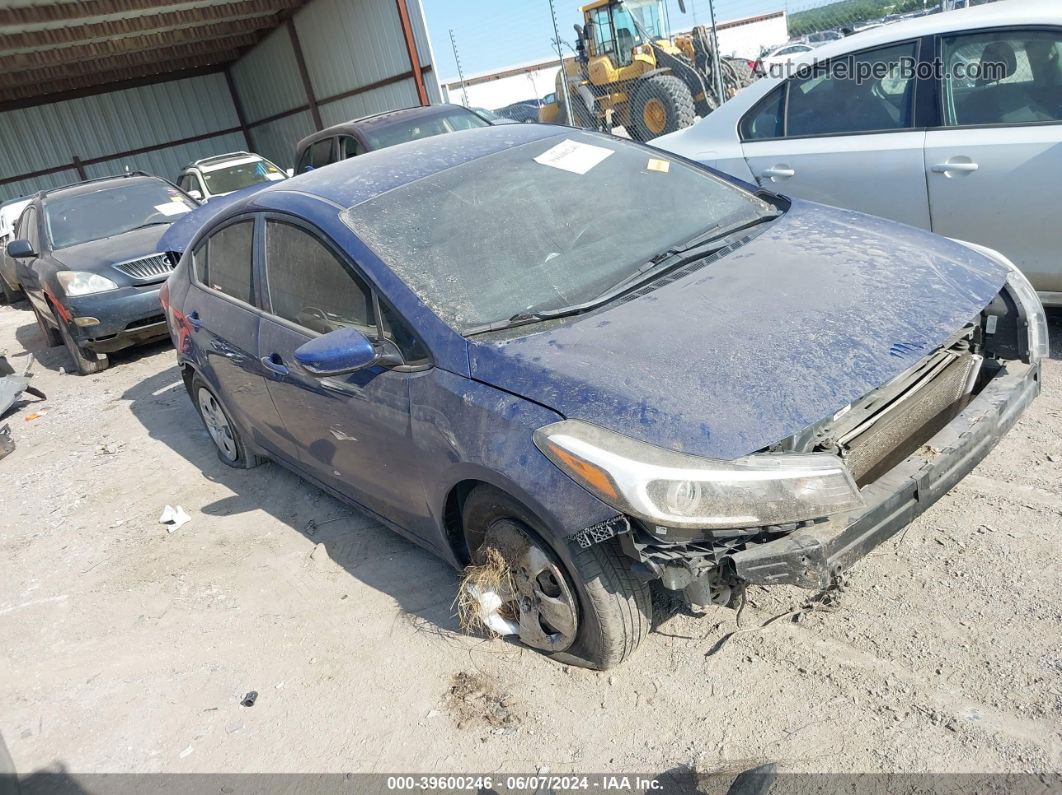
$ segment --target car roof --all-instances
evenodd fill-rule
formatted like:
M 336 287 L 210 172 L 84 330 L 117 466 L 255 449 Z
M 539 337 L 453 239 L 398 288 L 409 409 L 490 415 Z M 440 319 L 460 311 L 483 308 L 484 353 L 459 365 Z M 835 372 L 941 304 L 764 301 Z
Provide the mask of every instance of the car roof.
M 191 162 L 181 170 L 188 170 L 196 167 L 218 163 L 229 160 L 251 158 L 266 159 L 259 155 L 254 153 L 243 151 L 237 151 L 199 159 Z
M 420 139 L 373 151 L 278 182 L 248 198 L 243 204 L 267 202 L 286 193 L 299 193 L 312 195 L 344 208 L 352 207 L 386 192 L 431 175 L 501 151 L 537 141 L 572 134 L 573 130 L 555 125 L 514 124 L 483 127 Z M 244 209 L 234 204 L 234 214 Z
M 810 63 L 881 45 L 926 36 L 981 28 L 1052 22 L 1062 22 L 1062 4 L 1055 0 L 1000 0 L 993 3 L 902 20 L 856 33 L 841 40 L 825 43 L 793 62 L 798 63 Z
M 43 199 L 74 196 L 123 185 L 141 184 L 148 182 L 165 182 L 158 177 L 147 175 L 140 175 L 106 177 L 41 191 L 36 196 Z
M 308 145 L 322 139 L 334 136 L 341 133 L 368 130 L 386 125 L 396 121 L 400 121 L 438 116 L 456 109 L 472 112 L 462 106 L 450 104 L 437 104 L 426 106 L 420 106 L 383 112 L 362 117 L 337 124 L 314 133 L 300 140 L 297 145 L 297 151 L 301 151 Z

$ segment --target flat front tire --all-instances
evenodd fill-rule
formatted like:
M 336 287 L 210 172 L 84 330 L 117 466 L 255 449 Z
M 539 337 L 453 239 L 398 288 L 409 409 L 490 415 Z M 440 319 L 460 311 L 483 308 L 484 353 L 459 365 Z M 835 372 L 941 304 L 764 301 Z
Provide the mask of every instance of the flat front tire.
M 37 308 L 31 303 L 31 308 L 39 328 L 45 339 L 47 347 L 57 347 L 63 344 L 63 340 L 58 331 L 50 325 Z
M 61 338 L 67 349 L 78 373 L 82 375 L 94 374 L 106 369 L 109 365 L 109 357 L 104 354 L 98 354 L 80 347 L 64 322 L 60 318 L 59 331 Z
M 603 670 L 618 665 L 632 654 L 650 629 L 652 608 L 648 585 L 632 575 L 631 564 L 614 542 L 595 545 L 585 549 L 568 544 L 560 551 L 545 541 L 546 535 L 535 529 L 538 523 L 519 503 L 494 487 L 483 485 L 475 487 L 465 499 L 462 512 L 463 525 L 473 562 L 483 562 L 483 550 L 494 545 L 508 564 L 516 593 L 512 595 L 509 614 L 518 617 L 520 641 L 560 662 Z

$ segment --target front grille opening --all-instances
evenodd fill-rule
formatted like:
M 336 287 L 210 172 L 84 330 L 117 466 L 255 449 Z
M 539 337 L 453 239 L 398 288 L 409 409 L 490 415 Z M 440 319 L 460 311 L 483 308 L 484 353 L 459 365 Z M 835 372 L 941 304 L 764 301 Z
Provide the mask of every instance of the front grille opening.
M 942 353 L 950 358 L 913 385 L 910 389 L 882 408 L 866 422 L 844 435 L 838 440 L 848 466 L 858 486 L 863 486 L 874 481 L 917 450 L 966 406 L 973 395 L 972 390 L 982 360 L 968 351 L 960 353 L 949 351 Z
M 165 316 L 162 314 L 158 314 L 129 323 L 125 328 L 125 330 L 133 330 L 165 322 Z

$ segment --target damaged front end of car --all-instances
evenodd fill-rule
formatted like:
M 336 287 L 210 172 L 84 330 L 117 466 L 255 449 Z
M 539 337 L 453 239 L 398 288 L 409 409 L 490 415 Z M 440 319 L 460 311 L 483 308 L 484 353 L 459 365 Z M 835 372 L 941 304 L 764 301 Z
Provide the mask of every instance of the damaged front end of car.
M 585 487 L 621 512 L 615 519 L 575 533 L 570 540 L 584 546 L 617 537 L 624 552 L 636 561 L 635 572 L 647 580 L 656 579 L 694 604 L 727 604 L 737 591 L 750 584 L 787 584 L 815 590 L 830 588 L 851 565 L 916 518 L 974 468 L 1013 425 L 1040 391 L 1040 360 L 1047 355 L 1046 317 L 1035 292 L 1020 272 L 998 253 L 977 249 L 1008 267 L 1008 278 L 999 294 L 961 329 L 897 377 L 817 423 L 754 454 L 732 461 L 715 461 L 670 451 L 577 421 L 564 421 L 539 430 L 534 440 L 543 453 Z

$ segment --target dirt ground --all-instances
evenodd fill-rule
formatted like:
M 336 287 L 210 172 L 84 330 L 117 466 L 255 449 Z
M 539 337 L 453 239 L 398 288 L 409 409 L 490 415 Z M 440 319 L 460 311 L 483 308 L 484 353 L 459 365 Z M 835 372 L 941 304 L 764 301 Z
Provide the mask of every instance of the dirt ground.
M 1062 315 L 1052 315 L 1053 359 L 1045 364 L 1043 395 L 985 462 L 927 514 L 856 567 L 836 607 L 736 635 L 712 654 L 736 617 L 723 608 L 666 617 L 627 664 L 606 674 L 563 667 L 500 640 L 487 641 L 458 634 L 452 608 L 456 573 L 436 559 L 273 464 L 240 472 L 221 466 L 177 375 L 173 350 L 162 344 L 117 357 L 112 369 L 90 378 L 60 374 L 67 361 L 63 349 L 46 349 L 28 309 L 0 306 L 0 347 L 17 361 L 25 349 L 38 356 L 35 384 L 49 396 L 43 404 L 30 400 L 7 419 L 19 448 L 2 463 L 0 556 L 0 731 L 18 771 L 127 772 L 568 772 L 659 772 L 686 765 L 703 772 L 777 762 L 795 771 L 1058 772 L 1062 761 Z M 807 591 L 753 589 L 741 625 L 748 630 L 803 603 Z M 192 520 L 172 534 L 157 521 L 165 504 L 184 506 Z M 240 706 L 249 690 L 259 694 L 253 707 Z

